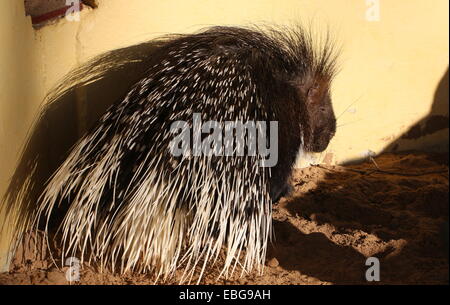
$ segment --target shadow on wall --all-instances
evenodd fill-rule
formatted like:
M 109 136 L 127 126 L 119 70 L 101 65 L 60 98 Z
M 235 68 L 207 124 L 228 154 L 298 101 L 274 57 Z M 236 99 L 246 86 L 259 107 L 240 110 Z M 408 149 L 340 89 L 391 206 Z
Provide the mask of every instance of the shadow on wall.
M 438 84 L 435 92 L 433 102 L 429 113 L 422 119 L 411 127 L 402 135 L 388 144 L 385 149 L 378 154 L 393 152 L 423 152 L 440 153 L 449 151 L 449 83 L 448 68 Z M 358 164 L 367 160 L 369 156 L 365 156 L 360 158 L 356 158 L 342 163 L 342 165 L 351 165 Z M 445 161 L 448 163 L 448 157 Z
M 449 121 L 449 72 L 447 67 L 447 70 L 439 83 L 435 92 L 433 103 L 430 111 L 428 115 L 413 126 L 399 138 L 391 143 L 384 151 L 393 152 L 409 150 L 446 152 L 449 148 L 449 139 L 448 135 Z M 440 137 L 436 139 L 426 139 L 444 130 L 446 130 L 446 137 Z
M 70 73 L 64 78 L 61 84 L 48 95 L 45 106 L 33 127 L 18 164 L 5 195 L 6 211 L 12 213 L 19 211 L 19 219 L 24 220 L 29 215 L 28 211 L 35 209 L 36 203 L 47 181 L 56 169 L 60 166 L 67 156 L 71 148 L 96 122 L 111 105 L 125 96 L 131 86 L 141 78 L 145 72 L 147 66 L 145 62 L 150 58 L 153 51 L 158 46 L 157 42 L 148 42 L 112 51 L 95 58 L 86 64 Z M 25 190 L 24 185 L 29 185 Z

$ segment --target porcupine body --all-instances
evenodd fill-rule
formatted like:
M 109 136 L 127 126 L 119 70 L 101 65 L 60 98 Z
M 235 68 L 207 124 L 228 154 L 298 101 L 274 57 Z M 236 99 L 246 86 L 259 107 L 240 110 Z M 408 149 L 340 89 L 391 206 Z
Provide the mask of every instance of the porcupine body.
M 271 231 L 272 201 L 278 198 L 286 188 L 286 181 L 299 151 L 323 151 L 335 132 L 335 122 L 328 91 L 334 71 L 335 58 L 330 43 L 315 44 L 312 36 L 299 27 L 288 30 L 260 30 L 230 27 L 215 27 L 196 34 L 171 36 L 153 53 L 145 77 L 133 86 L 125 97 L 109 108 L 95 127 L 76 144 L 67 158 L 49 181 L 39 203 L 36 216 L 48 221 L 61 204 L 67 211 L 61 223 L 63 254 L 97 262 L 102 266 L 119 272 L 134 271 L 144 272 L 151 271 L 167 277 L 182 265 L 186 270 L 184 278 L 190 278 L 196 270 L 201 274 L 207 264 L 212 266 L 224 247 L 226 256 L 222 268 L 222 275 L 231 274 L 238 262 L 243 271 L 262 268 Z M 194 113 L 200 114 L 202 121 L 253 121 L 278 121 L 278 163 L 274 168 L 260 167 L 260 155 L 231 157 L 209 156 L 173 156 L 169 151 L 174 134 L 170 132 L 171 123 L 178 121 L 192 122 Z

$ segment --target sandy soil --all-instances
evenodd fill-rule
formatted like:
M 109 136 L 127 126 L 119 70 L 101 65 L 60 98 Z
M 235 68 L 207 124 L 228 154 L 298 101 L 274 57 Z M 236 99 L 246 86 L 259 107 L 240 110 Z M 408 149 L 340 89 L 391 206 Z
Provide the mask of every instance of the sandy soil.
M 237 274 L 227 280 L 216 280 L 218 273 L 217 268 L 209 268 L 201 284 L 365 284 L 366 257 L 374 256 L 380 259 L 381 279 L 380 284 L 448 284 L 448 228 L 448 160 L 441 156 L 420 154 L 385 154 L 375 159 L 379 171 L 373 162 L 349 166 L 316 166 L 296 171 L 291 181 L 296 192 L 282 199 L 274 206 L 274 227 L 276 239 L 270 249 L 264 274 L 260 275 L 255 272 L 241 277 Z M 51 261 L 45 247 L 41 247 L 40 236 L 34 236 L 27 240 L 16 256 L 13 267 L 9 273 L 0 274 L 0 284 L 67 284 L 65 273 L 67 268 L 57 268 Z M 81 284 L 153 284 L 153 278 L 149 275 L 116 275 L 96 272 L 94 267 L 85 264 L 81 272 Z M 177 283 L 182 270 L 174 278 L 166 281 L 167 285 Z

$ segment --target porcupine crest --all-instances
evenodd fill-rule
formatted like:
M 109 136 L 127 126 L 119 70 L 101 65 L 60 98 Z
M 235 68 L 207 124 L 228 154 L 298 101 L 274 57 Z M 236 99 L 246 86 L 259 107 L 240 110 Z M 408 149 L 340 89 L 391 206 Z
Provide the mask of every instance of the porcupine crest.
M 206 266 L 214 264 L 224 246 L 226 255 L 221 275 L 230 276 L 238 264 L 244 273 L 254 268 L 262 270 L 271 229 L 270 169 L 259 166 L 260 156 L 228 157 L 173 157 L 169 148 L 173 135 L 169 131 L 172 122 L 181 120 L 191 122 L 194 113 L 200 113 L 203 121 L 280 121 L 280 136 L 292 136 L 297 151 L 301 149 L 302 137 L 308 137 L 308 126 L 302 126 L 296 116 L 306 116 L 305 106 L 292 88 L 291 83 L 309 76 L 331 78 L 334 71 L 334 58 L 328 40 L 321 46 L 314 45 L 312 37 L 301 28 L 264 30 L 227 27 L 216 27 L 196 34 L 171 36 L 153 54 L 146 76 L 131 89 L 124 99 L 115 104 L 104 114 L 99 123 L 76 144 L 68 157 L 50 179 L 40 199 L 34 218 L 48 221 L 59 205 L 67 205 L 67 211 L 60 226 L 64 257 L 76 256 L 84 260 L 99 262 L 100 266 L 121 272 L 134 271 L 151 271 L 166 278 L 182 265 L 185 269 L 183 280 L 189 280 L 200 267 L 199 281 Z

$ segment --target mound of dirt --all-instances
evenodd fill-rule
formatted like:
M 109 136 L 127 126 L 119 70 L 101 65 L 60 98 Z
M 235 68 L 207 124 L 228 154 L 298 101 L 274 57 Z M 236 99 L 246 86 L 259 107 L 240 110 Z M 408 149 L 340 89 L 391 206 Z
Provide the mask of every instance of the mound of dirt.
M 238 271 L 228 280 L 216 280 L 219 271 L 214 268 L 208 269 L 201 283 L 205 284 L 368 284 L 365 275 L 367 269 L 366 262 L 367 257 L 377 257 L 380 262 L 380 281 L 369 283 L 390 284 L 448 284 L 448 245 L 449 241 L 448 204 L 448 160 L 438 156 L 426 154 L 384 154 L 371 161 L 359 165 L 343 166 L 315 166 L 295 171 L 292 180 L 295 191 L 275 204 L 273 217 L 275 238 L 267 256 L 267 265 L 262 275 L 255 272 L 241 276 Z M 66 276 L 67 268 L 57 268 L 39 242 L 42 236 L 29 236 L 19 248 L 10 273 L 0 275 L 0 284 L 67 284 Z M 148 275 L 116 275 L 98 272 L 88 264 L 83 264 L 78 284 L 153 284 L 155 279 Z M 182 270 L 165 284 L 177 284 L 182 274 Z

